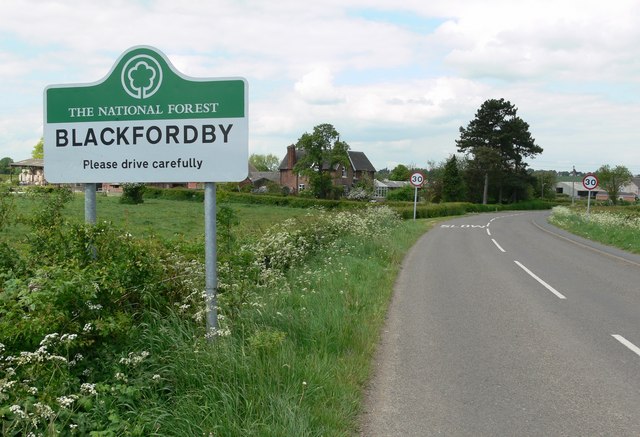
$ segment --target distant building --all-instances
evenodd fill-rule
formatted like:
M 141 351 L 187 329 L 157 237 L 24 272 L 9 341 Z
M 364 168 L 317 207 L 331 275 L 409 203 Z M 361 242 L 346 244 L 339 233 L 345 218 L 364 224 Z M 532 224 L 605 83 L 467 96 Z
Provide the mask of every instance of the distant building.
M 570 182 L 556 182 L 556 193 L 567 195 L 576 199 L 587 199 L 589 191 L 584 188 L 581 179 L 580 181 Z M 633 202 L 640 198 L 640 178 L 633 178 L 630 183 L 622 187 L 618 195 L 618 199 L 624 201 Z M 591 198 L 604 201 L 609 200 L 609 194 L 599 185 L 593 190 L 591 190 Z
M 323 164 L 325 170 L 330 171 L 334 185 L 343 186 L 346 193 L 359 181 L 365 178 L 374 179 L 375 169 L 367 157 L 363 152 L 353 151 L 348 151 L 349 164 L 345 166 L 341 164 L 337 164 L 332 168 L 328 168 L 328 164 Z M 296 149 L 294 144 L 287 147 L 287 153 L 281 162 L 279 169 L 279 183 L 284 187 L 288 187 L 292 194 L 296 194 L 304 190 L 309 188 L 309 183 L 307 178 L 294 171 L 294 166 L 304 155 L 306 151 Z
M 374 183 L 375 190 L 374 195 L 375 198 L 386 198 L 388 193 L 391 191 L 402 188 L 411 184 L 407 181 L 400 181 L 382 180 L 384 181 L 375 180 Z
M 44 159 L 27 159 L 20 161 L 11 163 L 9 166 L 20 169 L 19 178 L 19 185 L 46 185 L 47 183 L 44 177 Z

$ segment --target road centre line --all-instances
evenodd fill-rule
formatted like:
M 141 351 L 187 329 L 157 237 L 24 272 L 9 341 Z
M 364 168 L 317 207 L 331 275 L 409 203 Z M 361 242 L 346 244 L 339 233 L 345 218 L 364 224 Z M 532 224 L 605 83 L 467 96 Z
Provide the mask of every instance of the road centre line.
M 639 356 L 640 356 L 640 348 L 635 345 L 623 337 L 623 336 L 615 334 L 612 334 L 612 338 L 613 337 L 629 349 L 635 353 Z
M 506 251 L 498 244 L 496 240 L 492 238 L 491 241 L 492 239 L 492 241 L 501 252 L 505 253 Z
M 553 293 L 560 299 L 566 299 L 566 297 L 556 290 L 551 286 L 532 272 L 517 260 L 514 260 L 514 262 L 533 278 L 546 288 Z
M 491 233 L 488 227 L 486 229 L 488 235 L 491 236 Z

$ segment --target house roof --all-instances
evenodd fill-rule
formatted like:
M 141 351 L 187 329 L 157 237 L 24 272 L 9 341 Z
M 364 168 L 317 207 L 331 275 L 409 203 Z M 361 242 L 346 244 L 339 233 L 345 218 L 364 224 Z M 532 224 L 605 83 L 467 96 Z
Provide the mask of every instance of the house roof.
M 385 187 L 393 189 L 396 188 L 402 188 L 402 187 L 410 185 L 410 181 L 392 181 L 390 180 L 386 179 L 382 181 L 376 180 L 374 180 L 374 186 L 377 187 Z
M 28 159 L 20 161 L 11 163 L 10 166 L 15 167 L 39 167 L 43 168 L 44 166 L 44 159 Z
M 280 173 L 278 172 L 261 172 L 255 171 L 249 173 L 249 179 L 253 182 L 255 182 L 262 179 L 268 180 L 274 182 L 279 182 L 280 178 Z
M 352 151 L 348 151 L 349 158 L 351 162 L 352 167 L 357 171 L 368 171 L 375 172 L 376 170 L 367 157 L 363 152 Z

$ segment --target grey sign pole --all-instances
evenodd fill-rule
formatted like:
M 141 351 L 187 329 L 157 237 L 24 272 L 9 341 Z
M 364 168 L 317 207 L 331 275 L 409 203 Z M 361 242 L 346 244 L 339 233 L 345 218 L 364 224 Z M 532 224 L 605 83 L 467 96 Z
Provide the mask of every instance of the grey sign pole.
M 96 225 L 96 183 L 88 183 L 84 185 L 85 203 L 85 221 L 87 224 Z
M 204 203 L 205 211 L 205 289 L 206 299 L 207 331 L 208 337 L 211 341 L 215 334 L 217 327 L 217 300 L 216 296 L 217 282 L 217 270 L 216 225 L 216 184 L 208 181 L 205 185 L 205 199 Z

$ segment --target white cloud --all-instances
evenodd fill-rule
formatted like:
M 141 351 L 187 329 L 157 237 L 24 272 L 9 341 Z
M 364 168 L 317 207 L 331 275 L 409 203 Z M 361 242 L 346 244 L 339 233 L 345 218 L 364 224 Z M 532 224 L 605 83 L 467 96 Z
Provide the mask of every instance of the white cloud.
M 298 81 L 294 85 L 294 89 L 303 100 L 312 104 L 337 104 L 344 101 L 344 97 L 338 89 L 333 85 L 333 77 L 328 67 L 317 67 L 305 75 Z
M 246 77 L 249 82 L 250 150 L 281 155 L 285 147 L 318 123 L 332 122 L 354 149 L 365 151 L 379 168 L 390 162 L 412 162 L 422 166 L 429 160 L 441 161 L 454 151 L 459 126 L 467 124 L 485 99 L 503 97 L 515 104 L 545 152 L 536 162 L 549 168 L 564 167 L 573 160 L 591 164 L 606 158 L 640 173 L 637 125 L 640 81 L 640 3 L 634 0 L 604 2 L 593 0 L 484 0 L 406 0 L 399 4 L 393 0 L 328 0 L 317 2 L 245 0 L 190 0 L 179 4 L 172 0 L 137 1 L 109 0 L 94 2 L 75 0 L 4 0 L 0 6 L 0 96 L 0 156 L 16 154 L 26 157 L 41 134 L 42 92 L 46 84 L 90 82 L 103 78 L 123 50 L 138 44 L 153 45 L 164 51 L 180 71 L 193 77 Z M 403 26 L 402 19 L 370 20 L 360 10 L 394 11 L 443 24 L 420 33 L 414 26 Z

